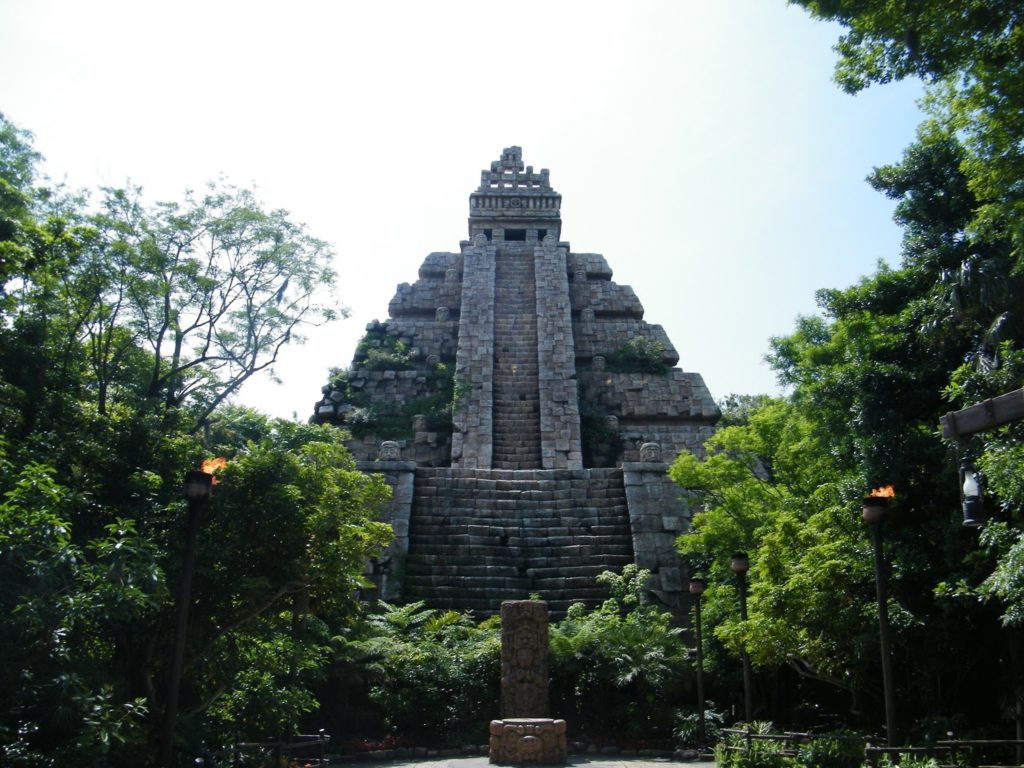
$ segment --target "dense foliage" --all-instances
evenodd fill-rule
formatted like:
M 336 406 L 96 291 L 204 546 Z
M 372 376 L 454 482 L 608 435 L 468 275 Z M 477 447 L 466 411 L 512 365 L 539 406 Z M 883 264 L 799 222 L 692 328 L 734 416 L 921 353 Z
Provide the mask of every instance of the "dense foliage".
M 611 598 L 592 611 L 577 603 L 563 620 L 550 623 L 551 713 L 572 723 L 572 738 L 611 744 L 672 743 L 681 708 L 692 721 L 692 665 L 670 614 L 642 601 L 649 573 L 628 565 L 621 574 L 607 572 L 598 578 L 609 587 Z M 348 664 L 364 678 L 363 694 L 354 683 L 347 695 L 365 697 L 364 709 L 372 710 L 374 720 L 365 722 L 364 733 L 373 743 L 432 744 L 451 746 L 486 743 L 488 719 L 500 715 L 500 620 L 497 616 L 477 623 L 464 614 L 426 609 L 421 602 L 400 606 L 384 603 L 338 640 Z
M 175 611 L 187 517 L 181 479 L 205 457 L 223 455 L 229 463 L 218 475 L 210 510 L 199 522 L 176 740 L 181 760 L 237 738 L 282 737 L 317 705 L 314 687 L 331 661 L 331 637 L 350 622 L 365 560 L 388 542 L 391 530 L 373 519 L 389 492 L 383 481 L 357 473 L 339 431 L 287 423 L 227 405 L 230 397 L 252 374 L 273 364 L 282 345 L 298 339 L 303 326 L 332 316 L 315 294 L 332 280 L 328 249 L 280 211 L 265 211 L 247 191 L 221 187 L 180 204 L 144 205 L 138 190 L 101 190 L 98 201 L 39 183 L 30 135 L 0 118 L 0 465 L 0 763 L 19 766 L 152 765 L 168 695 Z
M 552 709 L 573 723 L 575 732 L 599 741 L 611 738 L 639 740 L 644 738 L 667 740 L 672 733 L 676 708 L 692 698 L 692 666 L 686 657 L 686 650 L 669 613 L 642 600 L 650 573 L 628 564 L 619 575 L 608 571 L 597 578 L 608 586 L 611 596 L 602 606 L 589 612 L 581 603 L 571 607 L 566 618 L 551 628 L 552 690 Z
M 805 725 L 836 719 L 874 729 L 882 720 L 880 660 L 871 540 L 859 514 L 863 494 L 886 483 L 895 486 L 895 504 L 882 529 L 889 584 L 888 609 L 893 632 L 898 738 L 941 737 L 946 731 L 1009 734 L 1024 694 L 1021 635 L 1024 477 L 1021 424 L 983 433 L 961 444 L 943 443 L 938 430 L 942 414 L 1024 385 L 1024 274 L 1020 177 L 1024 106 L 1021 4 L 963 0 L 910 5 L 882 0 L 839 2 L 798 1 L 815 15 L 842 23 L 849 30 L 838 45 L 837 81 L 849 91 L 907 76 L 922 76 L 928 83 L 925 120 L 899 163 L 874 170 L 868 182 L 896 202 L 895 218 L 905 231 L 899 267 L 882 266 L 855 286 L 818 292 L 819 315 L 801 318 L 792 334 L 774 339 L 769 359 L 790 392 L 785 398 L 734 398 L 726 404 L 724 427 L 709 443 L 706 460 L 682 455 L 670 470 L 675 481 L 699 496 L 705 508 L 679 546 L 685 557 L 710 575 L 704 610 L 710 637 L 710 663 L 718 669 L 734 668 L 743 649 L 755 663 L 756 714 Z M 963 457 L 977 461 L 987 485 L 986 504 L 992 520 L 981 533 L 961 526 L 958 465 Z M 730 555 L 741 550 L 751 555 L 749 620 L 740 622 Z

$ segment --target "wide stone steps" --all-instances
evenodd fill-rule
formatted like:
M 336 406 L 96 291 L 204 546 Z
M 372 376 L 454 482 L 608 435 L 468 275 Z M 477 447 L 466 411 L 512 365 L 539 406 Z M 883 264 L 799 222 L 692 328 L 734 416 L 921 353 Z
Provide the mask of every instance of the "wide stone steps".
M 611 469 L 576 470 L 492 470 L 417 468 L 408 552 L 404 566 L 404 599 L 425 599 L 431 608 L 469 610 L 481 616 L 498 613 L 502 599 L 525 599 L 535 592 L 548 601 L 553 616 L 562 616 L 574 600 L 593 605 L 608 597 L 606 589 L 596 584 L 595 577 L 605 570 L 619 571 L 635 559 L 621 470 Z

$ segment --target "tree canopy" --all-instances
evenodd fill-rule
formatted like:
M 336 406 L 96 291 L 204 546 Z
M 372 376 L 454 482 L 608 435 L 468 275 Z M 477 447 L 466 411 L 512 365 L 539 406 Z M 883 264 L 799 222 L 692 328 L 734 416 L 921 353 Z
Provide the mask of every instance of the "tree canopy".
M 817 294 L 819 314 L 800 318 L 792 333 L 771 340 L 770 362 L 789 392 L 782 398 L 735 398 L 724 403 L 725 425 L 708 443 L 706 457 L 679 456 L 671 476 L 704 504 L 678 546 L 693 568 L 706 570 L 711 582 L 705 594 L 712 663 L 727 669 L 745 649 L 759 671 L 761 716 L 806 718 L 807 708 L 840 713 L 845 722 L 870 727 L 881 719 L 880 660 L 870 537 L 859 515 L 862 497 L 871 489 L 892 483 L 897 497 L 883 529 L 902 738 L 936 736 L 947 730 L 1003 733 L 1024 688 L 1020 559 L 1024 426 L 1010 425 L 959 444 L 943 442 L 938 429 L 942 414 L 1024 385 L 1021 251 L 1024 218 L 1019 187 L 1024 107 L 1021 4 L 964 0 L 924 3 L 796 1 L 818 18 L 837 21 L 847 29 L 837 46 L 836 81 L 849 92 L 907 77 L 921 77 L 927 84 L 925 119 L 899 163 L 874 169 L 867 181 L 892 200 L 904 235 L 898 267 L 880 266 L 851 287 L 822 289 Z M 991 521 L 980 534 L 961 525 L 958 465 L 964 458 L 978 462 L 985 480 Z M 729 569 L 730 554 L 749 552 L 749 619 L 738 620 L 736 581 Z M 776 685 L 771 707 L 766 687 Z
M 31 135 L 0 115 L 0 586 L 0 763 L 23 766 L 150 765 L 156 759 L 156 734 L 167 703 L 175 594 L 180 583 L 186 519 L 182 477 L 208 456 L 225 456 L 229 464 L 217 475 L 210 514 L 200 521 L 176 737 L 183 759 L 232 742 L 238 736 L 285 736 L 317 705 L 318 685 L 335 656 L 332 638 L 353 621 L 365 563 L 390 542 L 391 528 L 375 520 L 390 491 L 382 478 L 358 473 L 338 429 L 293 424 L 230 405 L 231 397 L 253 373 L 272 367 L 283 345 L 300 341 L 303 327 L 332 318 L 330 250 L 282 211 L 266 211 L 251 192 L 219 184 L 180 203 L 145 204 L 139 190 L 100 189 L 96 201 L 40 180 Z

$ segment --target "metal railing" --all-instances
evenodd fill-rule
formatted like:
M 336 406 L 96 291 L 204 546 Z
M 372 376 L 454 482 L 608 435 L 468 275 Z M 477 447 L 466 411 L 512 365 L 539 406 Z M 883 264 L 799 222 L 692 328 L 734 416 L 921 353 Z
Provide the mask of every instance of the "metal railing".
M 941 740 L 922 746 L 902 746 L 898 747 L 874 746 L 869 738 L 842 734 L 822 734 L 794 732 L 762 733 L 746 729 L 724 729 L 720 732 L 741 743 L 727 743 L 722 747 L 727 751 L 750 752 L 755 741 L 772 742 L 779 745 L 776 754 L 793 757 L 798 755 L 800 748 L 816 740 L 824 740 L 856 742 L 863 744 L 863 761 L 872 768 L 881 768 L 884 757 L 888 757 L 890 763 L 898 763 L 901 755 L 918 758 L 933 757 L 940 768 L 1024 768 L 1024 740 L 1011 739 L 965 740 L 951 739 Z
M 230 747 L 209 756 L 209 761 L 200 757 L 194 761 L 197 766 L 243 768 L 255 765 L 271 765 L 275 768 L 284 765 L 310 766 L 312 768 L 325 768 L 330 762 L 326 755 L 326 749 L 330 742 L 331 736 L 322 729 L 316 734 L 298 734 L 291 740 L 236 742 Z

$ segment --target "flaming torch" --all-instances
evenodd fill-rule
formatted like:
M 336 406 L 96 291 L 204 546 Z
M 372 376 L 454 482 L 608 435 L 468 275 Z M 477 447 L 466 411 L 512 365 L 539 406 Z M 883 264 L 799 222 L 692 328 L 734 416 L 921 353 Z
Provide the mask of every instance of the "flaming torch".
M 216 457 L 203 460 L 201 464 L 200 470 L 204 473 L 210 474 L 213 478 L 212 482 L 213 486 L 217 484 L 216 474 L 227 466 L 227 459 L 223 457 Z
M 894 487 L 890 484 L 879 488 L 874 489 L 865 497 L 862 510 L 862 517 L 865 523 L 869 524 L 882 522 L 885 518 L 889 509 L 890 499 L 895 497 Z

